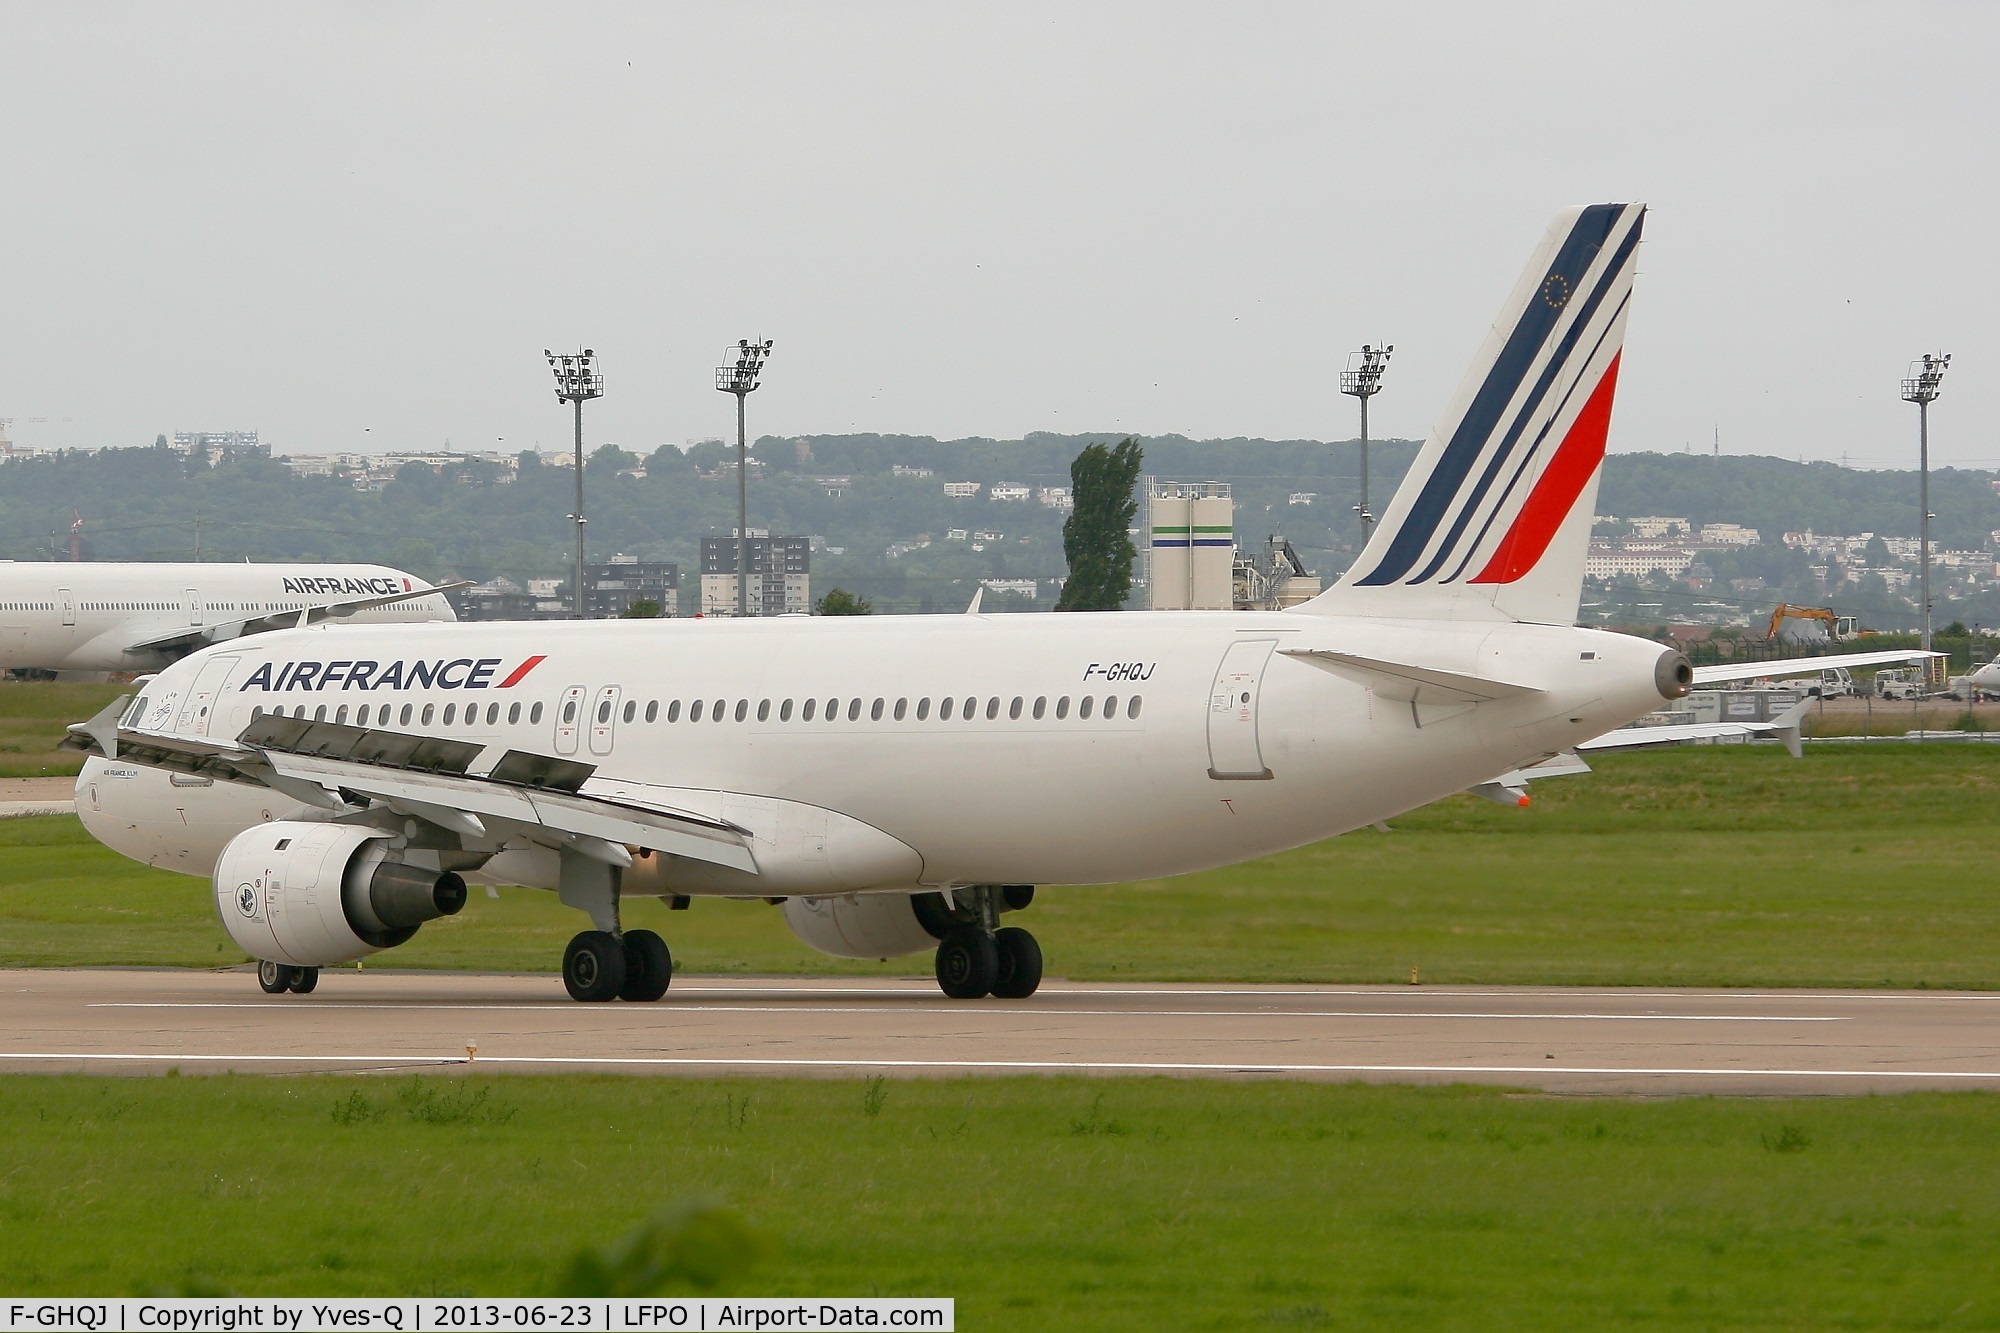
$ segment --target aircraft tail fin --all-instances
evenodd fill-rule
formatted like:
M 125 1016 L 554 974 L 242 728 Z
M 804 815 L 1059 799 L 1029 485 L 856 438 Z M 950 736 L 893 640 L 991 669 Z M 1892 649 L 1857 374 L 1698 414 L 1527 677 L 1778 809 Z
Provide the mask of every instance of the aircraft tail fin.
M 1367 546 L 1340 582 L 1300 608 L 1308 612 L 1573 624 L 1577 611 L 1645 210 L 1639 204 L 1600 204 L 1565 209 L 1551 223 L 1462 383 L 1382 516 Z

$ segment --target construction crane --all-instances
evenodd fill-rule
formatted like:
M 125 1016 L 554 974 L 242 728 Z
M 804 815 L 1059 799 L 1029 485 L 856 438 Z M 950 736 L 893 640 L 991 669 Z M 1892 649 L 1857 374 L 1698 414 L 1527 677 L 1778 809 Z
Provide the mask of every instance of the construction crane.
M 1778 642 L 1783 624 L 1788 620 L 1802 620 L 1818 623 L 1824 626 L 1827 637 L 1834 643 L 1847 642 L 1861 635 L 1855 616 L 1843 616 L 1828 608 L 1816 608 L 1779 603 L 1773 612 L 1767 628 L 1767 641 Z

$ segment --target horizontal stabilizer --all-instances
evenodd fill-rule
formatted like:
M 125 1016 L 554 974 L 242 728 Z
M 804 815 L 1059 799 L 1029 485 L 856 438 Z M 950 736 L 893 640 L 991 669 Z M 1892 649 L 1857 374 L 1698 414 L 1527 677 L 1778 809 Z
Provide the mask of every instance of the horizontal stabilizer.
M 1913 663 L 1946 655 L 1920 650 L 1884 650 L 1849 654 L 1836 654 L 1759 662 L 1721 664 L 1694 668 L 1694 682 L 1697 686 L 1742 680 L 1816 675 L 1823 669 L 1838 667 L 1856 668 Z
M 1770 736 L 1781 740 L 1794 758 L 1801 758 L 1803 753 L 1801 725 L 1814 700 L 1802 699 L 1779 717 L 1767 722 L 1742 721 L 1629 727 L 1617 729 L 1579 744 L 1577 749 L 1594 751 L 1626 749 L 1696 740 L 1759 736 Z
M 1482 702 L 1542 693 L 1534 687 L 1433 668 L 1324 649 L 1280 649 L 1282 655 L 1304 658 L 1368 685 L 1379 697 L 1415 703 Z

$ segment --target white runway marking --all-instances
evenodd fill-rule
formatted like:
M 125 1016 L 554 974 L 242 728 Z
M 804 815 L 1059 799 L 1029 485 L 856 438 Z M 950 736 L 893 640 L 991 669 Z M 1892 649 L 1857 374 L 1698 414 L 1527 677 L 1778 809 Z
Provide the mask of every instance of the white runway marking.
M 637 1013 L 697 1013 L 840 1014 L 873 1015 L 908 1013 L 956 1017 L 998 1015 L 1065 1017 L 1118 1017 L 1394 1019 L 1540 1021 L 1551 1020 L 1788 1023 L 1836 1023 L 1850 1021 L 1842 1016 L 1713 1015 L 1427 1011 L 1245 1010 L 1055 1009 L 1040 1007 L 968 1007 L 961 1002 L 947 1004 L 850 1006 L 674 1004 L 669 1000 L 647 1010 L 624 1006 L 579 1006 L 572 1002 L 553 1000 L 545 1004 L 385 1003 L 326 1001 L 292 1004 L 296 1008 L 310 1008 L 313 1012 L 383 1010 L 403 1012 L 456 1011 L 493 1012 L 569 1012 L 622 1016 Z M 241 1002 L 90 1002 L 86 1008 L 199 1010 L 236 1009 L 279 1011 L 288 1001 Z
M 151 1053 L 48 1053 L 0 1052 L 0 1061 L 85 1061 L 166 1063 L 213 1062 L 374 1065 L 470 1065 L 621 1066 L 785 1069 L 929 1069 L 1041 1072 L 1205 1073 L 1212 1074 L 1370 1074 L 1643 1076 L 1716 1078 L 1915 1079 L 1950 1079 L 2000 1082 L 2000 1071 L 1872 1069 L 1829 1069 L 1563 1066 L 1550 1063 L 1521 1066 L 1415 1064 L 1373 1064 L 1215 1063 L 1124 1061 L 1044 1061 L 690 1057 L 486 1056 L 474 1061 L 462 1056 L 429 1056 L 415 1052 L 385 1055 L 234 1055 Z

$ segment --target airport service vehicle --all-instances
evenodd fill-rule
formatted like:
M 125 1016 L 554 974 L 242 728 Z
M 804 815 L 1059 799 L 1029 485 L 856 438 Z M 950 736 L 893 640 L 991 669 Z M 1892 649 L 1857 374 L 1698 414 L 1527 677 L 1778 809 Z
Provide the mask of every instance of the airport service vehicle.
M 1842 666 L 1822 668 L 1813 691 L 1820 698 L 1860 697 L 1861 691 L 1848 668 Z
M 1905 667 L 1879 670 L 1874 678 L 1873 687 L 1876 697 L 1887 700 L 1904 701 L 1921 700 L 1928 692 L 1923 668 Z
M 211 645 L 262 632 L 335 618 L 357 623 L 416 623 L 456 619 L 444 593 L 463 584 L 438 588 L 401 571 L 378 565 L 73 562 L 0 562 L 0 669 L 93 673 L 154 671 Z
M 1634 637 L 1574 626 L 1643 217 L 1637 204 L 1567 209 L 1545 233 L 1474 363 L 1353 567 L 1327 591 L 1288 611 L 317 626 L 216 645 L 175 664 L 71 734 L 90 756 L 78 781 L 79 813 L 93 835 L 130 858 L 211 878 L 217 914 L 273 992 L 311 990 L 320 968 L 391 948 L 465 903 L 468 881 L 542 886 L 591 918 L 563 953 L 564 985 L 578 1001 L 659 999 L 672 979 L 668 945 L 653 931 L 621 929 L 622 898 L 766 900 L 802 940 L 832 955 L 881 958 L 932 950 L 939 988 L 954 998 L 1029 996 L 1042 976 L 1041 946 L 1013 917 L 1045 886 L 1110 883 L 1216 867 L 1353 830 L 1468 788 L 1524 783 L 1524 772 L 1687 693 L 1697 675 L 1678 651 Z

